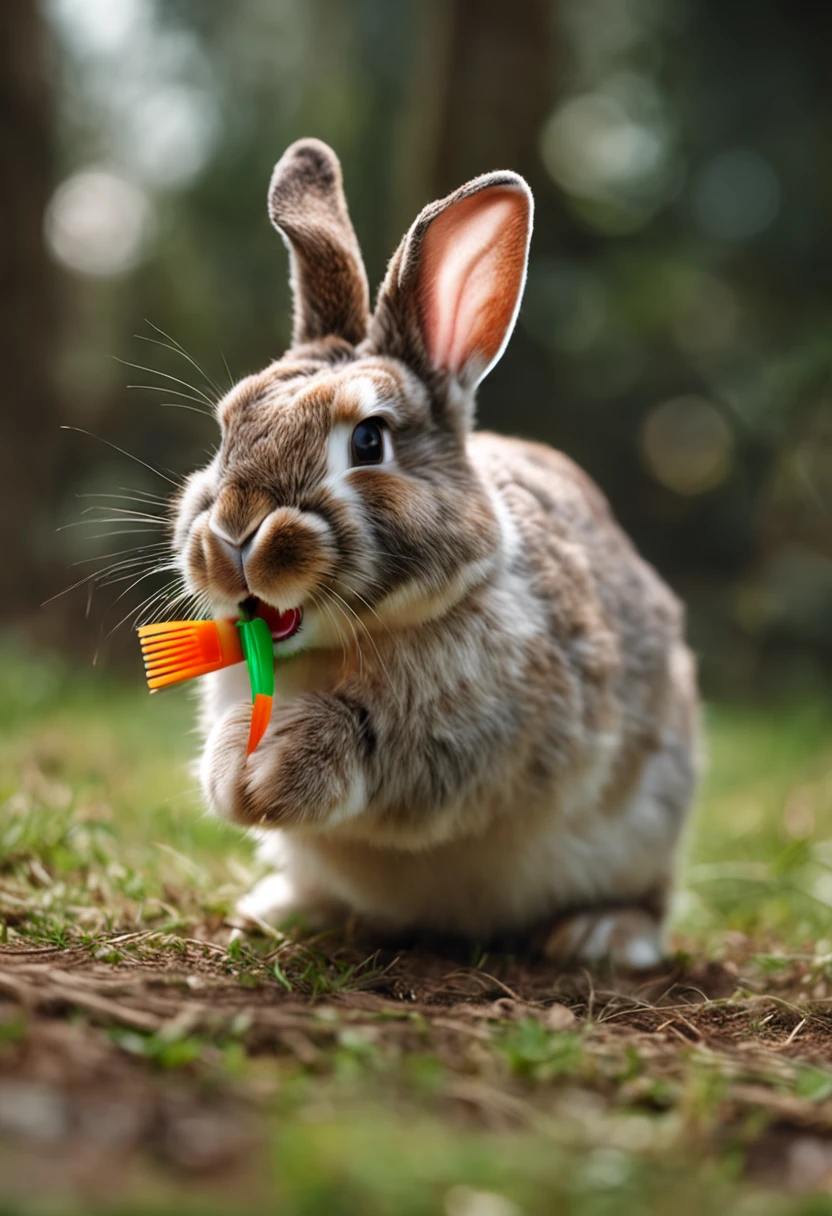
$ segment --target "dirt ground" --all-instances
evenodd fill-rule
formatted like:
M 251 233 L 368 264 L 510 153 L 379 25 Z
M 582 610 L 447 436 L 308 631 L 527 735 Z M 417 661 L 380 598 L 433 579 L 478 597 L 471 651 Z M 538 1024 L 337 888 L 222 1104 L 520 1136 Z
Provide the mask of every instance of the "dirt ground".
M 690 1125 L 710 1151 L 739 1136 L 745 1145 L 744 1174 L 753 1181 L 792 1192 L 822 1189 L 832 1181 L 832 1073 L 824 1071 L 832 1054 L 832 992 L 814 964 L 795 958 L 772 971 L 745 957 L 740 936 L 720 963 L 679 962 L 644 979 L 576 973 L 553 977 L 551 964 L 497 956 L 471 967 L 435 943 L 367 955 L 357 943 L 283 940 L 228 948 L 222 928 L 209 940 L 183 939 L 147 932 L 102 934 L 91 943 L 49 947 L 10 941 L 0 951 L 0 1126 L 6 1192 L 22 1198 L 59 1192 L 93 1197 L 111 1195 L 145 1164 L 174 1183 L 195 1180 L 232 1195 L 243 1182 L 249 1193 L 263 1141 L 261 1112 L 285 1083 L 286 1069 L 319 1078 L 331 1072 L 332 1053 L 347 1041 L 377 1058 L 400 1061 L 416 1055 L 438 1061 L 446 1078 L 435 1104 L 454 1127 L 543 1130 L 552 1118 L 584 1106 L 656 1112 L 692 1100 L 684 1091 L 692 1067 L 719 1079 L 716 1089 L 688 1111 Z M 229 1064 L 230 1044 L 248 1063 L 238 1076 Z M 496 1043 L 511 1063 L 507 1070 L 493 1065 Z
M 231 941 L 235 900 L 261 876 L 249 840 L 206 816 L 188 788 L 190 707 L 171 697 L 147 711 L 133 690 L 86 685 L 73 673 L 6 658 L 0 679 L 0 1216 L 152 1216 L 280 1211 L 281 1216 L 549 1216 L 698 1216 L 709 1211 L 747 1216 L 822 1216 L 832 1212 L 832 724 L 827 704 L 765 709 L 716 708 L 710 712 L 711 772 L 688 844 L 673 920 L 673 957 L 664 969 L 638 979 L 602 971 L 558 973 L 550 963 L 479 946 L 432 940 L 385 942 L 356 925 L 317 935 L 302 929 Z M 21 688 L 40 695 L 23 714 Z

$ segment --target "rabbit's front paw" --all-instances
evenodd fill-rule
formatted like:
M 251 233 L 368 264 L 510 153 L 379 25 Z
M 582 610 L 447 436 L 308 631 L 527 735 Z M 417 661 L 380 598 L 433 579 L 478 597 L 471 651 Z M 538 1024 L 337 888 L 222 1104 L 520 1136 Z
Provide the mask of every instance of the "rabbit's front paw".
M 251 721 L 252 708 L 250 702 L 241 701 L 233 706 L 215 722 L 207 738 L 200 763 L 200 780 L 204 797 L 211 811 L 220 817 L 241 822 L 250 822 L 245 818 L 244 809 L 247 795 L 245 777 L 246 753 Z
M 222 817 L 244 825 L 274 827 L 302 823 L 309 826 L 343 821 L 361 812 L 366 804 L 366 785 L 362 767 L 362 733 L 352 708 L 331 694 L 311 694 L 274 706 L 268 729 L 252 756 L 246 756 L 251 716 L 251 703 L 235 705 L 216 723 L 207 740 L 201 768 L 203 790 L 210 807 Z

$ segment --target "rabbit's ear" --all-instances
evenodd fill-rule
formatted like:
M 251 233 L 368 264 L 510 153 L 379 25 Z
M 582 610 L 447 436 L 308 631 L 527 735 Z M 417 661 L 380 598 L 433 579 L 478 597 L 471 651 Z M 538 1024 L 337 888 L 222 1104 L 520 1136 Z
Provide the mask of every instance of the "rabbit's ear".
M 391 260 L 370 329 L 370 345 L 374 350 L 401 358 L 422 374 L 445 373 L 456 379 L 464 389 L 473 389 L 499 359 L 513 330 L 524 286 L 533 212 L 532 194 L 522 176 L 507 171 L 488 174 L 471 181 L 450 196 L 424 208 Z
M 294 300 L 293 344 L 298 345 L 335 334 L 355 345 L 365 339 L 369 315 L 369 292 L 362 256 L 350 218 L 344 193 L 340 163 L 334 152 L 321 141 L 309 138 L 297 141 L 286 150 L 274 169 L 268 195 L 269 216 L 290 249 L 292 287 Z

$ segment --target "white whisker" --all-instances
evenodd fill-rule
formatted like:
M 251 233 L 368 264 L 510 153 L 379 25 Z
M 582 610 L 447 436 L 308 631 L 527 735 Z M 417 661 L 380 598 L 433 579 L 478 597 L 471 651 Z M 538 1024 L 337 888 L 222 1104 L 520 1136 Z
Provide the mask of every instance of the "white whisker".
M 328 618 L 337 632 L 342 652 L 342 671 L 346 669 L 348 661 L 348 653 L 343 634 L 337 621 L 328 605 L 321 603 L 318 606 L 322 608 L 326 613 Z M 324 592 L 324 588 L 320 588 L 320 592 Z
M 169 526 L 169 521 L 150 518 L 146 520 L 137 519 L 135 520 L 129 517 L 112 517 L 102 518 L 97 516 L 92 518 L 77 520 L 57 527 L 55 532 L 61 532 L 79 526 L 89 526 L 113 523 L 142 523 L 153 524 L 152 528 L 144 527 L 141 531 L 151 531 L 164 526 Z M 102 535 L 113 535 L 116 533 L 106 533 Z
M 143 573 L 128 587 L 118 595 L 111 606 L 112 607 L 127 595 L 136 586 L 147 578 L 162 573 L 174 571 L 178 571 L 178 566 L 172 562 L 168 564 L 156 567 Z
M 137 463 L 177 488 L 181 489 L 181 483 L 175 480 L 150 464 L 133 455 L 117 445 L 83 428 L 71 425 L 64 424 L 59 429 L 77 432 L 92 438 L 100 442 Z
M 56 593 L 41 603 L 40 607 L 45 607 L 49 604 L 62 597 L 83 586 L 88 585 L 94 589 L 99 576 L 99 571 L 83 577 L 67 587 Z
M 145 335 L 134 335 L 140 340 L 161 346 L 185 358 L 206 381 L 218 399 L 223 395 L 218 384 L 185 349 L 179 342 L 156 325 L 145 318 L 148 325 L 168 341 L 163 342 Z
M 149 526 L 135 528 L 117 529 L 108 532 L 96 534 L 92 534 L 85 537 L 86 540 L 108 539 L 111 537 L 123 535 L 144 535 L 158 531 L 158 527 Z M 87 521 L 80 521 L 89 524 L 111 522 L 111 521 L 93 520 Z M 113 522 L 125 522 L 123 521 L 112 521 Z M 65 525 L 68 527 L 73 525 Z
M 382 658 L 375 640 L 372 633 L 364 622 L 345 600 L 341 599 L 334 590 L 330 588 L 330 591 L 339 599 L 352 614 L 357 622 L 363 629 L 374 651 L 380 666 L 388 681 L 391 682 L 390 675 Z
M 102 511 L 118 512 L 117 516 L 111 517 L 106 521 L 96 515 L 96 522 L 127 522 L 134 520 L 169 523 L 168 517 L 135 510 L 136 509 L 115 507 L 110 504 L 94 504 L 83 509 L 80 513 L 83 516 Z
M 120 501 L 127 501 L 134 502 L 140 505 L 147 506 L 153 505 L 165 508 L 169 505 L 166 499 L 154 497 L 139 497 L 137 492 L 119 494 L 99 492 L 86 492 L 74 494 L 77 499 L 99 498 Z
M 158 505 L 165 507 L 170 507 L 170 498 L 153 494 L 152 492 L 141 489 L 141 490 L 130 487 L 119 486 L 118 489 L 127 494 L 134 494 L 143 496 L 144 499 L 150 502 L 154 502 Z
M 116 361 L 125 366 L 153 375 L 158 375 L 165 379 L 178 384 L 196 394 L 206 404 L 211 408 L 215 404 L 209 396 L 191 384 L 176 376 L 122 359 L 116 356 Z M 127 386 L 143 388 L 158 387 L 154 386 L 139 385 L 141 386 Z M 168 390 L 175 395 L 175 390 Z
M 363 676 L 363 656 L 358 635 L 350 617 L 344 612 L 344 608 L 339 606 L 339 604 L 348 607 L 342 599 L 330 588 L 321 587 L 320 590 L 326 594 L 328 598 L 334 597 L 338 603 L 334 603 L 333 607 L 338 609 L 344 618 L 352 633 L 355 641 L 356 650 L 359 662 L 359 674 Z
M 356 597 L 376 619 L 384 630 L 390 635 L 391 631 L 389 627 L 381 618 L 373 607 L 360 593 L 350 586 L 348 589 L 350 593 Z
M 198 413 L 203 416 L 215 419 L 215 415 L 211 412 L 193 405 L 188 405 L 183 403 L 161 402 L 159 408 L 176 408 Z
M 109 639 L 115 631 L 128 620 L 132 617 L 134 622 L 148 606 L 160 598 L 170 594 L 171 590 L 175 587 L 176 582 L 173 578 L 163 588 L 147 597 L 141 603 L 138 608 L 131 608 L 112 628 L 107 634 L 104 640 Z M 109 612 L 114 605 L 110 605 Z M 118 598 L 123 598 L 124 593 Z
M 120 557 L 126 554 L 138 554 L 146 551 L 160 549 L 168 549 L 168 541 L 161 541 L 148 544 L 135 546 L 118 551 L 102 554 L 97 554 L 93 556 L 77 560 L 71 564 L 71 567 L 76 567 L 83 564 L 108 558 Z
M 162 386 L 154 384 L 129 384 L 124 387 L 130 390 L 141 390 L 157 392 L 179 397 L 185 400 L 194 402 L 201 406 L 203 403 L 203 399 L 192 394 L 173 389 L 168 386 Z M 203 413 L 209 417 L 214 418 L 215 416 L 212 410 L 205 410 L 200 408 L 199 412 Z
M 142 607 L 140 614 L 137 614 L 137 623 L 153 623 L 166 617 L 172 619 L 169 614 L 179 603 L 186 602 L 194 596 L 184 587 L 177 592 L 175 585 L 165 589 L 165 596 L 158 596 L 146 602 Z M 138 620 L 141 615 L 141 621 Z

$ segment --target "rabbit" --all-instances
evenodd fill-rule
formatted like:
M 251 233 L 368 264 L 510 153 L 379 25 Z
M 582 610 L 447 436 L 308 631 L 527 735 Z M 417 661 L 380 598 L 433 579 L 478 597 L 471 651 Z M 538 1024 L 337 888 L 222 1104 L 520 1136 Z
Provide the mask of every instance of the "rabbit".
M 323 142 L 305 138 L 289 147 L 274 169 L 268 196 L 269 217 L 288 247 L 294 305 L 292 347 L 283 357 L 237 383 L 217 406 L 222 443 L 208 466 L 188 477 L 176 502 L 172 544 L 189 590 L 208 601 L 215 616 L 237 616 L 241 603 L 268 622 L 274 639 L 276 693 L 271 723 L 258 748 L 246 758 L 251 706 L 244 666 L 219 671 L 202 682 L 200 782 L 211 812 L 254 831 L 272 871 L 238 905 L 245 924 L 279 923 L 297 911 L 324 917 L 353 915 L 392 929 L 487 939 L 504 933 L 541 941 L 547 957 L 649 969 L 661 961 L 677 848 L 697 782 L 698 699 L 680 603 L 619 528 L 600 489 L 567 457 L 543 444 L 474 431 L 475 388 L 503 353 L 517 318 L 524 286 L 533 215 L 531 189 L 514 171 L 489 172 L 424 208 L 397 247 L 371 312 L 366 272 L 345 199 L 339 160 Z

